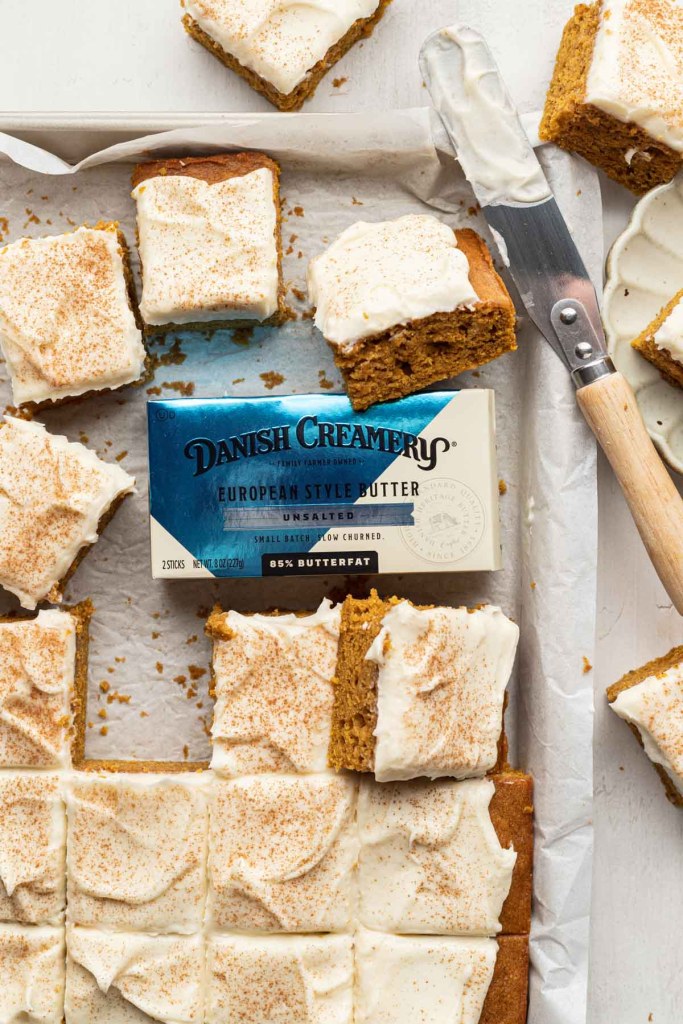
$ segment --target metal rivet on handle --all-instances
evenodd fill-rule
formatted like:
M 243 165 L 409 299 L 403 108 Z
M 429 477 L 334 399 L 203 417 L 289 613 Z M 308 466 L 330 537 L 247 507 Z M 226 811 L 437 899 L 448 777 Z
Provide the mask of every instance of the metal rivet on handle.
M 559 318 L 562 323 L 566 325 L 571 325 L 575 323 L 578 317 L 578 314 L 576 309 L 570 306 L 563 309 L 560 313 Z
M 579 342 L 575 348 L 575 353 L 578 358 L 586 360 L 593 356 L 593 346 L 588 342 Z

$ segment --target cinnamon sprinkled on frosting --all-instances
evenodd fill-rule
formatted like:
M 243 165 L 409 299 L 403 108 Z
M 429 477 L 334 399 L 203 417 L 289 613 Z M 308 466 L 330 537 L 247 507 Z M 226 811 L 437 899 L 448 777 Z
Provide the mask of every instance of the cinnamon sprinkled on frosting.
M 357 20 L 371 16 L 379 7 L 379 0 L 311 0 L 303 4 L 298 0 L 183 0 L 183 6 L 203 30 L 244 65 L 254 71 L 281 92 L 287 94 L 303 81 L 308 71 L 324 57 L 329 49 L 340 40 Z
M 302 773 L 325 771 L 334 697 L 332 681 L 335 672 L 341 610 L 325 600 L 313 615 L 242 615 L 236 612 L 216 613 L 209 619 L 207 628 L 214 636 L 213 666 L 216 700 L 212 732 L 213 748 L 212 767 L 218 772 L 230 775 L 275 771 Z
M 5 771 L 0 773 L 0 920 L 31 924 L 59 924 L 64 910 L 65 819 L 60 776 L 55 773 Z
M 74 671 L 76 647 L 76 631 L 74 619 L 70 614 L 56 610 L 42 610 L 35 619 L 0 622 L 0 766 L 34 768 L 67 767 L 70 763 L 70 699 L 74 684 Z
M 178 776 L 117 774 L 101 777 L 78 772 L 67 787 L 69 858 L 68 897 L 68 921 L 76 924 L 137 931 L 192 932 L 201 928 L 205 890 L 205 862 L 207 814 L 203 775 Z
M 585 102 L 601 109 L 623 122 L 632 122 L 644 130 L 653 138 L 678 152 L 683 152 L 683 4 L 678 0 L 603 0 L 600 26 L 595 41 L 592 61 L 587 81 Z
M 7 417 L 0 425 L 0 584 L 18 597 L 24 608 L 33 609 L 65 575 L 82 547 L 94 543 L 98 538 L 98 527 L 100 519 L 117 497 L 134 490 L 134 480 L 119 466 L 106 463 L 81 444 L 68 442 L 64 436 L 49 434 L 41 424 Z
M 207 1024 L 253 1024 L 257 1022 L 276 1021 L 280 1024 L 352 1024 L 353 953 L 351 936 L 270 936 L 266 937 L 225 935 L 211 938 L 208 945 Z
M 128 298 L 123 259 L 114 225 L 111 230 L 82 227 L 72 233 L 35 239 L 24 238 L 0 250 L 0 343 L 11 377 L 15 404 L 54 400 L 95 390 L 118 387 L 139 379 L 144 369 L 145 351 Z
M 65 1011 L 69 1024 L 119 1024 L 123 1021 L 156 1021 L 162 1024 L 203 1024 L 203 944 L 201 936 L 144 935 L 125 932 L 107 932 L 94 929 L 67 927 L 67 969 Z
M 403 600 L 394 605 L 382 619 L 382 629 L 365 657 L 378 665 L 377 686 L 378 715 L 375 733 L 375 778 L 381 782 L 415 778 L 420 776 L 465 778 L 483 775 L 495 766 L 501 729 L 505 689 L 511 674 L 519 633 L 518 628 L 497 607 L 485 606 L 477 610 L 441 607 L 420 609 Z
M 24 926 L 13 924 L 0 924 L 0 973 L 2 977 L 3 1020 L 25 1024 L 62 1024 L 64 999 L 64 928 Z
M 353 872 L 357 857 L 357 838 L 355 824 L 356 784 L 348 778 L 331 776 L 263 776 L 215 781 L 210 814 L 208 919 L 214 927 L 239 931 L 264 931 L 311 932 L 343 930 L 349 926 L 352 912 Z

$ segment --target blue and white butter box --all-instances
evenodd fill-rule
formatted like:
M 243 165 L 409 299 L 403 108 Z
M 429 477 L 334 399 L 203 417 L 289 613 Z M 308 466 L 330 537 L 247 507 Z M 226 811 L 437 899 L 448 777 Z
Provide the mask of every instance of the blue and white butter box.
M 155 578 L 245 577 L 489 570 L 501 567 L 494 395 L 489 389 L 422 393 L 355 413 L 345 396 L 319 394 L 281 397 L 159 400 L 148 403 L 152 572 Z

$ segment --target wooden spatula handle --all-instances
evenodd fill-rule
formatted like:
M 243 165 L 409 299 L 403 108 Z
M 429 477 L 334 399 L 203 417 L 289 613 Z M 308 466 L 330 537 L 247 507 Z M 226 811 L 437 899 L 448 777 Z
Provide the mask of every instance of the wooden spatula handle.
M 661 581 L 678 612 L 683 615 L 683 500 L 658 454 L 646 430 L 632 389 L 621 373 L 617 372 L 600 378 L 577 392 L 577 399 L 587 421 L 610 463 L 624 494 L 639 532 Z

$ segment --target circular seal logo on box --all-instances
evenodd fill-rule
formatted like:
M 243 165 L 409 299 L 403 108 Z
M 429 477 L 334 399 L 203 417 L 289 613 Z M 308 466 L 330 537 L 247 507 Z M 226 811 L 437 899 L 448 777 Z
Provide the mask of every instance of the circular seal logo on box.
M 425 482 L 420 488 L 420 494 L 414 505 L 414 526 L 401 528 L 402 539 L 408 548 L 426 561 L 438 563 L 455 562 L 467 556 L 476 548 L 484 533 L 485 521 L 483 505 L 474 491 L 460 480 L 437 478 Z

